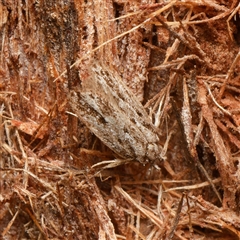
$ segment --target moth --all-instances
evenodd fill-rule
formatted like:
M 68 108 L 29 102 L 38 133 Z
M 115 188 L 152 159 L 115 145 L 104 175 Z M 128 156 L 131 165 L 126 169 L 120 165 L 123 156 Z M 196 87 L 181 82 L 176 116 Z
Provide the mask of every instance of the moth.
M 124 83 L 116 71 L 102 64 L 94 62 L 88 72 L 88 75 L 85 79 L 81 81 L 81 85 L 70 91 L 68 98 L 71 107 L 74 112 L 85 125 L 108 147 L 121 157 L 127 159 L 135 159 L 143 163 L 160 159 L 160 156 L 162 148 L 159 143 L 159 136 L 146 111 L 142 105 Z

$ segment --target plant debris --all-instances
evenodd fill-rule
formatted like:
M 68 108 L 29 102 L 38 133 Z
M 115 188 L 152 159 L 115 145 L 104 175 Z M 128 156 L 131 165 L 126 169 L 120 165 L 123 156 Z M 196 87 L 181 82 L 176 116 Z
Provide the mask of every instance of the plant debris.
M 114 1 L 75 0 L 69 1 L 9 1 L 0 2 L 0 27 L 1 39 L 0 70 L 0 190 L 0 239 L 98 239 L 102 240 L 123 239 L 220 239 L 240 239 L 240 167 L 239 163 L 240 153 L 240 97 L 240 6 L 239 1 L 216 0 L 133 1 L 118 0 Z M 110 130 L 102 129 L 94 135 L 88 122 L 89 106 L 84 106 L 87 111 L 78 113 L 74 104 L 69 102 L 69 93 L 87 85 L 93 65 L 96 61 L 111 69 L 111 74 L 100 70 L 99 75 L 106 73 L 105 84 L 113 90 L 109 96 L 104 93 L 104 86 L 95 87 L 92 98 L 102 103 L 102 110 L 109 111 L 108 101 L 114 100 L 114 86 L 128 90 L 126 99 L 120 94 L 111 107 L 111 112 L 96 120 L 104 126 L 106 120 L 112 119 L 120 125 L 131 118 L 128 111 L 119 119 L 112 106 L 118 101 L 117 109 L 122 111 L 128 103 L 130 114 L 134 103 L 145 114 L 135 111 L 140 118 L 139 133 L 145 127 L 153 135 L 159 151 L 145 154 L 149 149 L 139 149 L 139 141 L 127 143 L 126 139 L 139 139 L 130 131 L 139 124 L 134 118 L 129 121 L 127 132 L 132 136 L 116 135 L 119 126 L 112 127 L 112 136 L 105 136 Z M 144 152 L 143 156 L 134 156 L 137 148 Z M 121 153 L 113 148 L 117 141 Z M 97 111 L 94 104 L 92 112 Z M 150 160 L 144 159 L 151 154 Z M 127 157 L 131 151 L 131 160 Z

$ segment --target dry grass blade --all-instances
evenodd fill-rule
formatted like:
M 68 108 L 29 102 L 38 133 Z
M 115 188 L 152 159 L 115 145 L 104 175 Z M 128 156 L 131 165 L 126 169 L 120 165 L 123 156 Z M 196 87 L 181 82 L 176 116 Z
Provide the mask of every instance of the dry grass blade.
M 14 215 L 10 222 L 8 223 L 7 227 L 3 230 L 2 234 L 3 238 L 7 233 L 11 227 L 19 213 L 19 209 Z
M 122 165 L 129 163 L 133 160 L 131 159 L 116 159 L 112 160 L 102 161 L 91 166 L 91 168 L 101 167 L 102 170 L 116 167 Z M 107 165 L 105 166 L 102 165 Z
M 144 215 L 160 229 L 164 226 L 164 224 L 160 218 L 158 217 L 152 212 L 138 204 L 131 196 L 120 187 L 115 185 L 114 187 L 124 198 Z M 181 239 L 185 239 L 177 233 L 173 233 Z
M 88 185 L 93 195 L 88 197 L 90 198 L 99 221 L 99 223 L 104 231 L 107 237 L 107 239 L 116 240 L 117 240 L 117 238 L 115 232 L 114 226 L 109 216 L 106 208 L 105 203 L 102 197 L 96 184 L 94 179 L 92 178 L 93 179 L 88 179 Z
M 197 184 L 192 185 L 188 185 L 181 187 L 179 187 L 169 188 L 164 191 L 167 192 L 179 190 L 190 190 L 200 188 L 205 187 L 210 185 L 209 180 L 208 182 L 204 182 Z M 212 180 L 212 183 L 215 183 L 213 184 L 221 182 L 221 179 L 220 178 Z
M 8 145 L 5 143 L 3 143 L 1 147 L 9 153 L 11 154 L 12 158 L 13 158 L 20 164 L 23 162 L 19 159 L 20 158 L 15 155 L 17 155 L 15 151 Z
M 227 134 L 231 142 L 235 145 L 240 149 L 240 143 L 239 139 L 230 132 L 226 126 L 222 123 L 221 122 L 220 120 L 215 120 L 215 121 L 218 126 L 223 132 Z
M 137 203 L 136 202 L 131 196 L 120 187 L 119 186 L 115 186 L 115 189 L 130 203 L 135 207 L 143 214 L 149 218 L 149 220 L 150 220 L 157 226 L 161 229 L 161 227 L 163 223 L 160 219 L 151 212 L 148 210 L 144 208 Z
M 237 7 L 234 9 L 230 15 L 227 20 L 227 23 L 229 35 L 233 41 L 233 34 L 232 30 L 230 26 L 230 21 L 235 15 L 236 17 L 236 15 L 240 8 L 240 2 Z
M 192 116 L 191 114 L 189 101 L 188 90 L 186 82 L 184 79 L 183 84 L 183 104 L 181 116 L 181 120 L 174 99 L 172 102 L 179 125 L 182 132 L 184 145 L 185 157 L 186 159 L 195 163 L 199 169 L 209 182 L 213 190 L 221 203 L 222 203 L 222 199 L 213 182 L 209 175 L 201 163 L 199 159 L 196 147 L 194 144 L 192 125 Z
M 46 181 L 45 181 L 34 174 L 28 170 L 15 168 L 16 169 L 6 169 L 4 170 L 17 171 L 23 172 L 25 173 L 32 177 L 32 178 L 36 180 L 40 183 L 45 187 L 49 189 L 56 194 L 57 193 L 55 188 L 49 183 Z
M 25 210 L 29 215 L 32 220 L 40 231 L 41 232 L 45 235 L 45 234 L 42 228 L 34 214 L 27 208 Z
M 212 93 L 210 88 L 206 82 L 204 82 L 205 85 L 209 93 L 209 94 L 211 97 L 213 101 L 219 109 L 222 109 L 220 110 L 229 116 L 231 116 L 231 113 L 225 109 L 217 102 Z
M 178 205 L 177 211 L 176 212 L 175 217 L 173 221 L 172 226 L 171 226 L 169 235 L 166 238 L 166 240 L 171 240 L 173 238 L 175 230 L 176 230 L 178 222 L 179 222 L 181 209 L 182 209 L 183 199 L 185 195 L 186 194 L 182 194 L 182 196 Z
M 138 230 L 140 229 L 138 229 L 132 225 L 129 225 L 129 228 L 135 233 L 137 238 L 139 239 L 146 240 L 145 236 Z
M 199 95 L 198 99 L 199 103 L 201 106 L 203 116 L 208 124 L 209 127 L 211 132 L 217 161 L 218 166 L 222 180 L 222 181 L 224 188 L 224 197 L 223 201 L 224 207 L 227 207 L 227 205 L 234 209 L 236 208 L 236 203 L 235 194 L 237 190 L 234 186 L 236 181 L 236 179 L 234 173 L 235 172 L 232 159 L 230 154 L 225 145 L 221 135 L 219 133 L 216 125 L 214 122 L 213 115 L 207 103 L 206 90 L 203 86 L 203 82 L 199 91 Z
M 147 70 L 152 71 L 164 69 L 174 67 L 180 63 L 184 62 L 184 63 L 188 60 L 195 60 L 195 59 L 199 61 L 201 64 L 202 62 L 202 60 L 196 55 L 188 55 L 190 56 L 185 56 L 181 58 L 179 58 L 170 62 L 166 62 L 162 64 L 159 66 L 152 67 Z
M 221 99 L 223 95 L 227 84 L 229 80 L 233 73 L 234 69 L 236 66 L 240 58 L 240 50 L 239 50 L 234 60 L 231 65 L 230 69 L 228 71 L 227 75 L 223 84 L 220 90 L 218 98 Z

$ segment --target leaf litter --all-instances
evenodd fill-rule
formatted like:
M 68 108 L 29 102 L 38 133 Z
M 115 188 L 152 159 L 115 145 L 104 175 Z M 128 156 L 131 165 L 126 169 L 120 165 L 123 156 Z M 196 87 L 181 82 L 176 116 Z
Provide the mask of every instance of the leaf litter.
M 14 1 L 0 4 L 3 17 L 1 21 L 0 96 L 0 139 L 1 143 L 0 166 L 0 231 L 2 239 L 240 239 L 239 201 L 240 197 L 239 178 L 240 137 L 239 78 L 240 65 L 239 61 L 240 27 L 239 6 L 238 1 L 176 1 L 146 2 L 142 1 L 73 1 L 64 5 L 62 0 L 56 4 L 26 1 L 17 7 Z M 162 151 L 159 160 L 141 163 L 133 159 L 121 159 L 114 150 L 108 149 L 78 118 L 68 103 L 68 90 L 74 90 L 80 81 L 88 80 L 89 67 L 96 60 L 102 62 L 115 70 L 130 90 L 143 105 L 159 135 Z M 15 35 L 10 34 L 10 25 Z

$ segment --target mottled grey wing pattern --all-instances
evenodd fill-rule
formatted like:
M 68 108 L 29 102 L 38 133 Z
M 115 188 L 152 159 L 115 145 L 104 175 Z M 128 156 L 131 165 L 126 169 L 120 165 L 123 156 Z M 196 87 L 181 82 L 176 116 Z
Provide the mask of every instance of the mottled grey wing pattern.
M 69 93 L 69 101 L 73 111 L 102 142 L 116 153 L 122 157 L 136 159 L 139 161 L 144 163 L 150 160 L 155 160 L 160 158 L 161 147 L 159 144 L 159 137 L 148 115 L 142 105 L 125 85 L 117 73 L 100 64 L 96 63 L 95 62 L 89 72 L 89 77 L 82 81 L 82 86 L 76 90 Z

